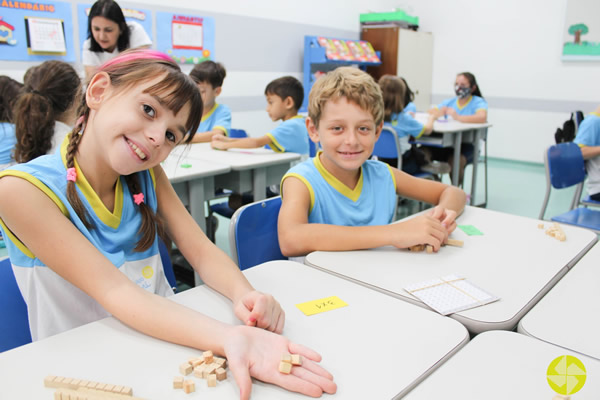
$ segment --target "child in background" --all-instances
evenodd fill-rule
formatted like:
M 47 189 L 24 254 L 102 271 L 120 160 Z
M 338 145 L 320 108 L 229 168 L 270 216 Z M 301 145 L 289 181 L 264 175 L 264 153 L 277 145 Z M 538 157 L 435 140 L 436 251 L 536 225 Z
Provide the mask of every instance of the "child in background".
M 438 182 L 416 178 L 379 161 L 368 160 L 383 126 L 384 108 L 380 87 L 367 73 L 351 67 L 340 67 L 316 81 L 309 95 L 307 127 L 312 140 L 321 144 L 322 149 L 315 157 L 291 168 L 282 179 L 282 203 L 278 224 L 279 241 L 282 253 L 287 256 L 302 256 L 316 250 L 337 251 L 364 249 L 388 245 L 404 248 L 419 244 L 430 244 L 436 252 L 456 226 L 455 218 L 464 208 L 466 196 L 462 190 Z M 397 194 L 438 205 L 427 213 L 400 223 L 390 224 L 394 216 Z
M 388 126 L 394 130 L 398 137 L 402 159 L 402 171 L 412 175 L 420 172 L 420 164 L 415 154 L 418 149 L 411 151 L 411 145 L 409 142 L 409 137 L 419 138 L 422 135 L 428 135 L 432 132 L 434 120 L 438 117 L 440 113 L 435 113 L 429 114 L 427 121 L 424 125 L 411 116 L 404 108 L 403 102 L 406 100 L 407 88 L 402 78 L 391 75 L 383 75 L 379 80 L 379 84 L 382 91 L 384 106 L 384 126 Z M 397 165 L 397 160 L 379 158 L 380 160 L 392 165 Z
M 399 77 L 405 85 L 406 89 L 404 100 L 405 108 L 404 106 L 404 111 L 409 113 L 410 115 L 414 117 L 417 110 L 416 109 L 416 105 L 413 103 L 414 99 L 414 94 L 410 88 L 407 82 L 403 77 Z
M 457 75 L 455 83 L 455 89 L 456 97 L 445 100 L 439 105 L 428 112 L 436 115 L 441 111 L 442 115 L 447 115 L 460 122 L 469 123 L 485 123 L 487 120 L 487 114 L 488 106 L 482 95 L 474 75 L 468 72 L 464 72 Z M 474 146 L 470 143 L 462 143 L 461 148 L 459 179 L 458 185 L 461 186 L 463 181 L 465 165 L 473 161 Z M 425 148 L 432 160 L 447 161 L 452 167 L 454 159 L 454 148 L 430 148 Z
M 226 70 L 222 64 L 211 61 L 204 61 L 193 68 L 190 75 L 197 85 L 202 96 L 204 109 L 199 129 L 193 139 L 193 143 L 210 142 L 213 136 L 217 135 L 222 136 L 227 136 L 231 127 L 231 110 L 225 105 L 216 103 L 216 99 L 221 93 L 224 80 L 226 76 Z
M 574 142 L 580 146 L 583 157 L 587 162 L 585 163 L 588 176 L 588 180 L 587 184 L 589 195 L 593 200 L 600 201 L 600 105 L 596 110 L 588 115 L 581 123 L 578 129 Z
M 160 165 L 177 144 L 189 141 L 197 129 L 202 111 L 201 96 L 195 84 L 167 55 L 151 50 L 125 52 L 101 66 L 89 82 L 75 128 L 65 140 L 60 151 L 8 169 L 0 174 L 0 218 L 16 280 L 27 303 L 32 337 L 37 340 L 110 315 L 149 336 L 226 356 L 232 373 L 240 387 L 240 398 L 249 399 L 252 377 L 314 396 L 337 390 L 331 375 L 315 363 L 321 356 L 274 333 L 283 330 L 284 313 L 273 297 L 256 291 L 228 256 L 209 241 L 179 200 Z M 245 324 L 234 326 L 225 324 L 164 298 L 173 293 L 165 277 L 158 248 L 158 238 L 164 234 L 171 238 L 206 283 L 230 299 L 236 315 Z M 295 366 L 291 375 L 279 374 L 278 365 L 282 353 L 300 353 L 306 358 L 303 366 Z
M 16 98 L 23 85 L 19 82 L 7 76 L 0 76 L 0 170 L 5 168 L 14 164 L 13 150 L 16 143 L 15 128 L 13 118 L 13 105 Z
M 304 118 L 297 113 L 302 104 L 304 95 L 303 87 L 300 81 L 291 76 L 285 76 L 270 82 L 265 89 L 267 104 L 266 110 L 273 121 L 282 120 L 281 124 L 269 133 L 257 138 L 252 137 L 244 138 L 230 138 L 219 135 L 213 137 L 211 146 L 216 149 L 225 150 L 231 148 L 259 148 L 267 145 L 276 152 L 293 152 L 305 155 L 309 153 L 308 134 Z
M 52 60 L 29 69 L 25 76 L 25 85 L 14 106 L 14 114 L 17 142 L 15 149 L 15 160 L 20 163 L 27 162 L 39 156 L 56 152 L 66 135 L 71 131 L 75 121 L 81 97 L 81 84 L 80 79 L 74 68 L 65 62 Z

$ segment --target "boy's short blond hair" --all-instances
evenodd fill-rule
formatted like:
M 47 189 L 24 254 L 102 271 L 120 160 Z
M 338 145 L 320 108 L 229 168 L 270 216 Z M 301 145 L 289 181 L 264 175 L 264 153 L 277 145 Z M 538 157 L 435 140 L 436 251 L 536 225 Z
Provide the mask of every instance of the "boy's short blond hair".
M 309 94 L 308 111 L 308 115 L 317 128 L 319 123 L 325 103 L 329 100 L 335 100 L 344 97 L 349 101 L 356 103 L 360 108 L 369 112 L 373 117 L 374 121 L 377 126 L 383 121 L 384 111 L 383 99 L 381 90 L 379 86 L 370 75 L 357 68 L 351 67 L 339 67 L 320 78 L 315 82 Z

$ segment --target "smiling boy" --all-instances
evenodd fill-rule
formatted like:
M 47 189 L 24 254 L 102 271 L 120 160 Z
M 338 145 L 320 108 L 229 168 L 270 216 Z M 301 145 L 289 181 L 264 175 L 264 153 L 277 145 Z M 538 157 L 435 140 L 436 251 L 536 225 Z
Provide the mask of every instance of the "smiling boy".
M 293 167 L 282 179 L 282 204 L 278 224 L 279 241 L 282 253 L 287 256 L 302 256 L 316 250 L 337 251 L 372 248 L 387 245 L 405 248 L 419 244 L 430 244 L 436 252 L 456 226 L 455 219 L 463 210 L 466 200 L 466 194 L 460 189 L 437 182 L 416 178 L 378 161 L 369 160 L 383 125 L 383 100 L 380 88 L 368 74 L 353 67 L 340 67 L 316 81 L 310 93 L 307 127 L 310 138 L 322 147 L 315 157 Z M 392 224 L 397 194 L 438 205 L 426 214 L 396 224 Z

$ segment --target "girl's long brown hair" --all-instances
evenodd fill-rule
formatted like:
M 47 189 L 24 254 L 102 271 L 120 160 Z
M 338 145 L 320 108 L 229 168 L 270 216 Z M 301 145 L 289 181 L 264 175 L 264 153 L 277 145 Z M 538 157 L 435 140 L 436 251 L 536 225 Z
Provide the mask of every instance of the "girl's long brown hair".
M 401 78 L 391 75 L 384 75 L 378 80 L 382 91 L 384 104 L 384 122 L 391 122 L 391 115 L 402 112 L 405 106 L 404 102 L 406 94 L 406 86 Z
M 118 90 L 126 90 L 131 87 L 163 75 L 161 80 L 144 91 L 160 98 L 164 105 L 176 115 L 186 104 L 190 103 L 190 111 L 185 127 L 188 133 L 185 143 L 190 143 L 199 125 L 202 113 L 202 102 L 199 90 L 193 80 L 181 71 L 178 65 L 168 59 L 164 54 L 149 50 L 130 50 L 122 53 L 114 59 L 101 66 L 98 72 L 105 72 L 109 75 L 111 85 Z M 164 230 L 162 222 L 147 203 L 143 202 L 138 205 L 142 216 L 142 223 L 138 232 L 140 238 L 134 251 L 144 251 L 151 247 L 157 234 L 164 238 Z M 67 168 L 73 168 L 76 154 L 90 111 L 84 98 L 78 115 L 83 116 L 70 135 L 66 153 Z M 88 228 L 92 228 L 88 215 L 77 193 L 75 182 L 69 181 L 67 187 L 67 198 L 77 214 Z M 141 188 L 137 173 L 124 177 L 131 195 L 139 193 Z
M 23 163 L 48 153 L 52 147 L 52 140 L 54 133 L 55 122 L 59 116 L 68 110 L 79 101 L 81 94 L 81 84 L 80 79 L 73 67 L 64 62 L 51 60 L 29 69 L 25 76 L 25 84 L 14 106 L 14 119 L 17 142 L 15 146 L 14 157 L 18 163 Z

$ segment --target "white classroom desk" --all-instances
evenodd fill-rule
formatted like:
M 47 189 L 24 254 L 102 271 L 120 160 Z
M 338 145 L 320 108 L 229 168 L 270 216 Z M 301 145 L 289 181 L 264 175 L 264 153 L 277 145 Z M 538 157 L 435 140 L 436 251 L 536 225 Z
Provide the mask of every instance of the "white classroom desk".
M 284 174 L 289 170 L 291 163 L 301 159 L 300 154 L 287 152 L 279 153 L 264 148 L 256 149 L 230 149 L 226 151 L 212 149 L 209 143 L 197 143 L 197 144 L 177 146 L 172 153 L 176 155 L 182 155 L 188 158 L 228 165 L 231 169 L 230 173 L 219 175 L 215 180 L 216 187 L 231 189 L 241 193 L 252 191 L 255 201 L 265 199 L 267 186 L 279 184 Z
M 600 360 L 600 245 L 595 245 L 519 323 L 518 331 L 522 333 L 547 342 Z
M 567 225 L 562 226 L 568 239 L 563 243 L 545 234 L 543 229 L 537 228 L 539 220 L 468 206 L 457 220 L 458 225 L 473 225 L 482 232 L 483 236 L 468 236 L 457 228 L 450 237 L 464 241 L 464 247 L 443 246 L 438 253 L 412 252 L 389 246 L 369 250 L 338 252 L 313 252 L 305 257 L 306 264 L 415 304 L 427 307 L 403 289 L 407 285 L 455 274 L 465 278 L 477 286 L 499 297 L 500 301 L 449 315 L 464 324 L 473 334 L 495 329 L 512 330 L 518 322 L 567 271 L 597 240 L 597 235 L 591 231 Z
M 449 360 L 404 397 L 405 400 L 432 400 L 436 399 L 451 400 L 499 400 L 518 399 L 553 400 L 557 395 L 547 382 L 547 370 L 550 364 L 555 358 L 565 355 L 575 355 L 586 367 L 586 380 L 584 386 L 577 392 L 571 396 L 571 400 L 597 400 L 600 396 L 600 362 L 598 361 L 514 332 L 500 331 L 490 331 L 477 336 Z
M 321 365 L 334 375 L 339 390 L 334 396 L 324 395 L 324 399 L 389 399 L 402 396 L 469 341 L 468 331 L 455 321 L 291 261 L 271 261 L 243 271 L 256 289 L 273 294 L 286 312 L 285 336 L 319 352 L 323 358 Z M 49 374 L 131 386 L 135 396 L 152 399 L 239 399 L 239 390 L 230 370 L 226 381 L 218 382 L 216 388 L 208 388 L 205 380 L 191 377 L 196 383 L 196 392 L 188 395 L 181 390 L 172 390 L 172 380 L 178 373 L 178 366 L 200 351 L 158 340 L 134 331 L 112 318 L 107 318 L 61 334 L 0 354 L 0 399 L 51 399 L 54 391 L 43 387 L 43 378 Z M 175 300 L 227 323 L 239 323 L 233 315 L 230 301 L 204 285 L 175 295 Z M 348 306 L 307 317 L 294 305 L 334 295 L 347 302 Z M 304 399 L 308 397 L 254 380 L 252 399 L 269 400 Z
M 439 120 L 434 121 L 433 132 L 431 135 L 423 135 L 414 142 L 425 146 L 442 147 L 454 147 L 454 154 L 452 170 L 452 182 L 458 186 L 458 179 L 460 156 L 460 144 L 465 142 L 474 144 L 474 155 L 470 201 L 471 206 L 475 204 L 478 163 L 477 158 L 479 154 L 481 140 L 487 140 L 487 129 L 493 125 L 489 123 L 463 123 L 450 118 L 446 121 L 442 122 Z M 428 117 L 428 113 L 416 113 L 415 118 L 422 123 L 425 123 Z M 486 203 L 487 201 L 487 192 L 486 194 Z
M 229 165 L 201 160 L 193 159 L 172 153 L 161 165 L 171 183 L 182 202 L 189 207 L 190 213 L 196 222 L 205 233 L 206 231 L 205 208 L 205 201 L 215 197 L 215 180 L 219 176 L 228 173 L 231 169 Z

